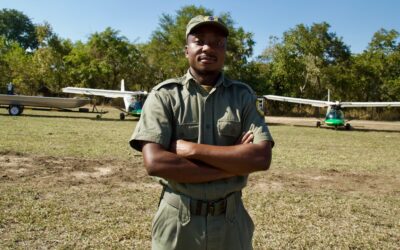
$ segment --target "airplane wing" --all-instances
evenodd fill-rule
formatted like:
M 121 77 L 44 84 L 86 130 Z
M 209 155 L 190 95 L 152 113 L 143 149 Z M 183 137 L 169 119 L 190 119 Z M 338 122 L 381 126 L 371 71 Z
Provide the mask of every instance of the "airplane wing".
M 296 103 L 301 104 L 306 104 L 311 105 L 317 107 L 327 107 L 332 105 L 336 105 L 336 103 L 334 102 L 318 100 L 307 99 L 299 98 L 287 97 L 283 96 L 269 95 L 264 95 L 264 98 L 271 100 L 286 102 Z
M 400 107 L 400 102 L 341 102 L 341 107 Z
M 144 91 L 129 91 L 109 90 L 100 89 L 84 88 L 71 87 L 67 87 L 62 89 L 63 92 L 66 93 L 80 94 L 98 96 L 102 96 L 110 98 L 122 98 L 128 96 L 141 95 L 145 95 L 148 93 Z

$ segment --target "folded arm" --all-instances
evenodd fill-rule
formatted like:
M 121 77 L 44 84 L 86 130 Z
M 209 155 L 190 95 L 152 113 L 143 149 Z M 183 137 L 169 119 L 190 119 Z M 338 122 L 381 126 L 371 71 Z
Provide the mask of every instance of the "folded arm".
M 182 140 L 177 140 L 173 146 L 173 148 L 176 154 L 190 160 L 198 160 L 217 168 L 235 175 L 245 175 L 252 172 L 266 170 L 269 168 L 271 160 L 271 142 L 267 141 L 263 141 L 258 144 L 246 143 L 248 144 L 239 144 L 231 146 L 218 146 L 202 144 L 198 144 Z
M 143 142 L 142 149 L 145 167 L 149 175 L 173 180 L 180 183 L 199 183 L 212 181 L 232 177 L 233 175 L 223 170 L 215 168 L 205 163 L 194 160 L 186 159 L 163 148 L 160 144 L 148 142 Z

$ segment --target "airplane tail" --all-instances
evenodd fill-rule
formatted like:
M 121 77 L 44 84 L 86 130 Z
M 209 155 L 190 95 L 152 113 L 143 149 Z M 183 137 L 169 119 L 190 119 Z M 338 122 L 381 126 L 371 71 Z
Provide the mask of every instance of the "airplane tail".
M 126 112 L 129 112 L 129 108 L 133 100 L 132 101 L 132 96 L 130 95 L 124 95 L 124 97 L 123 98 Z M 121 82 L 121 92 L 124 92 L 125 90 L 125 86 L 124 79 L 122 79 Z
M 127 112 L 129 112 L 129 108 L 132 102 L 133 102 L 132 97 L 131 95 L 125 95 L 123 98 L 125 106 L 126 113 Z
M 330 89 L 328 89 L 328 102 L 330 102 Z
M 125 87 L 124 80 L 123 78 L 121 81 L 121 92 L 125 91 Z

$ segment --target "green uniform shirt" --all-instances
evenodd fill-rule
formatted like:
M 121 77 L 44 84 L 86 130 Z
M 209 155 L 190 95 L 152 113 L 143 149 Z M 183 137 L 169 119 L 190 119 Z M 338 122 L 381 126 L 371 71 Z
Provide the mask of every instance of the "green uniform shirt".
M 273 141 L 263 116 L 257 111 L 256 102 L 256 97 L 249 86 L 241 82 L 229 80 L 222 74 L 212 90 L 208 92 L 195 81 L 189 70 L 184 77 L 167 80 L 153 88 L 144 105 L 140 119 L 130 141 L 130 145 L 137 150 L 141 150 L 139 141 L 147 141 L 161 144 L 165 149 L 169 149 L 171 141 L 180 139 L 205 144 L 223 146 L 234 145 L 243 132 L 252 131 L 254 136 L 253 144 L 263 141 Z M 232 178 L 197 184 L 185 184 L 165 179 L 159 178 L 160 182 L 175 191 L 196 199 L 205 200 L 212 200 L 219 199 L 233 192 L 241 190 L 246 184 L 248 176 L 237 176 Z

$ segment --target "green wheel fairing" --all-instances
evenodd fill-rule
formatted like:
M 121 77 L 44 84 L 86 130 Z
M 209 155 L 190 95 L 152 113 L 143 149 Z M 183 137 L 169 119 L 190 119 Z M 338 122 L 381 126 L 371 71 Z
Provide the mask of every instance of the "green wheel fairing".
M 345 122 L 343 119 L 326 119 L 325 122 L 326 125 L 333 126 L 344 126 Z

